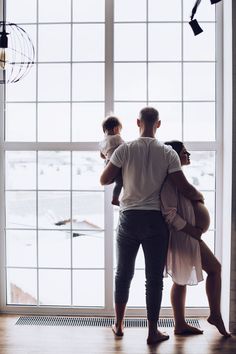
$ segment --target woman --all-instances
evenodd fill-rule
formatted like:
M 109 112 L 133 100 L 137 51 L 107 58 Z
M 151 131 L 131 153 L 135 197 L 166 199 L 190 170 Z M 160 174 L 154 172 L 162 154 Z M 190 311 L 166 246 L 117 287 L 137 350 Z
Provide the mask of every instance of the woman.
M 171 275 L 174 283 L 171 290 L 171 301 L 173 309 L 175 321 L 175 334 L 201 334 L 204 332 L 186 323 L 184 314 L 185 310 L 186 289 L 186 285 L 194 285 L 203 280 L 202 269 L 207 273 L 206 286 L 206 292 L 208 299 L 210 310 L 210 315 L 207 320 L 210 324 L 215 325 L 221 334 L 226 337 L 231 336 L 226 330 L 223 322 L 220 309 L 221 287 L 221 265 L 214 255 L 201 238 L 201 234 L 208 229 L 210 222 L 209 213 L 203 203 L 199 202 L 193 202 L 187 199 L 180 193 L 167 177 L 161 192 L 162 212 L 165 218 L 170 227 L 170 237 L 167 261 L 167 273 Z M 183 143 L 178 141 L 171 141 L 164 144 L 171 146 L 178 153 L 182 166 L 190 165 L 190 154 L 186 149 Z

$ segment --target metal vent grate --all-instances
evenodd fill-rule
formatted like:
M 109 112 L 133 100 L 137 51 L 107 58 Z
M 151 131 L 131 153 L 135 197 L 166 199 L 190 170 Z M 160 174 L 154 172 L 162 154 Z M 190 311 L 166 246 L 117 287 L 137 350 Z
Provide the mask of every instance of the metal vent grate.
M 25 317 L 21 317 L 17 320 L 16 325 L 41 326 L 72 326 L 105 327 L 110 327 L 114 322 L 114 318 L 104 317 L 79 317 L 45 316 L 27 316 Z M 126 318 L 124 322 L 126 328 L 133 327 L 147 327 L 147 320 L 142 318 Z M 174 327 L 174 322 L 173 318 L 161 318 L 158 323 L 159 327 Z M 186 320 L 188 324 L 192 325 L 200 329 L 199 319 L 190 318 Z

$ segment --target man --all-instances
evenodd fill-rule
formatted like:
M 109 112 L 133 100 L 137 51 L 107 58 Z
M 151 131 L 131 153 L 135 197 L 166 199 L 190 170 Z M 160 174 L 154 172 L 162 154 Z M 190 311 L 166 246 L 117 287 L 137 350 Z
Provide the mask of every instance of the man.
M 157 327 L 162 296 L 163 280 L 163 271 L 167 252 L 169 232 L 160 211 L 160 191 L 165 178 L 169 174 L 172 181 L 185 196 L 192 200 L 203 200 L 202 196 L 186 179 L 181 169 L 179 157 L 173 149 L 155 140 L 155 134 L 161 123 L 157 109 L 147 107 L 141 110 L 137 124 L 141 135 L 137 140 L 123 144 L 117 148 L 111 157 L 109 162 L 101 176 L 101 184 L 106 185 L 112 183 L 122 167 L 123 183 L 124 191 L 120 206 L 120 214 L 117 238 L 118 261 L 115 282 L 115 304 L 116 320 L 112 331 L 118 336 L 123 336 L 123 320 L 131 282 L 134 272 L 136 256 L 140 245 L 143 249 L 145 261 L 146 289 L 146 300 L 148 324 L 148 333 L 147 344 L 153 344 L 168 339 L 168 335 L 160 332 Z

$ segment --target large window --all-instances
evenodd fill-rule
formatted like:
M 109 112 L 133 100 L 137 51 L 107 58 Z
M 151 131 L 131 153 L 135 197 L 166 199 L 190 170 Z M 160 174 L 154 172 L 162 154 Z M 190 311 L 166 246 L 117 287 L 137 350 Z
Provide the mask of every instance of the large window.
M 160 141 L 175 139 L 184 140 L 192 155 L 192 165 L 185 170 L 190 182 L 203 192 L 211 215 L 211 226 L 204 238 L 213 251 L 216 232 L 215 213 L 216 209 L 215 190 L 219 177 L 215 172 L 220 162 L 218 151 L 220 136 L 216 136 L 218 117 L 216 98 L 220 78 L 216 81 L 217 70 L 215 44 L 216 23 L 215 7 L 204 1 L 199 9 L 198 19 L 204 28 L 204 33 L 195 38 L 188 24 L 192 3 L 188 0 L 24 0 L 19 4 L 19 0 L 7 0 L 7 20 L 20 24 L 30 35 L 36 47 L 36 62 L 29 75 L 19 82 L 2 88 L 6 108 L 3 116 L 5 136 L 1 145 L 4 153 L 5 183 L 5 243 L 5 280 L 6 288 L 5 305 L 9 308 L 22 305 L 31 305 L 32 309 L 47 306 L 77 307 L 81 310 L 111 313 L 113 304 L 113 277 L 115 269 L 115 246 L 113 240 L 118 217 L 118 210 L 110 205 L 111 188 L 102 188 L 99 184 L 99 176 L 103 167 L 103 161 L 99 158 L 98 143 L 102 138 L 101 123 L 105 115 L 114 112 L 123 121 L 122 135 L 126 141 L 137 137 L 136 119 L 141 108 L 147 105 L 154 106 L 159 110 L 162 123 L 157 136 Z M 136 272 L 130 293 L 129 306 L 140 308 L 144 306 L 144 262 L 140 251 L 136 264 Z M 188 306 L 201 307 L 207 306 L 203 283 L 197 287 L 189 289 Z M 169 297 L 170 279 L 166 279 L 162 306 L 170 306 Z

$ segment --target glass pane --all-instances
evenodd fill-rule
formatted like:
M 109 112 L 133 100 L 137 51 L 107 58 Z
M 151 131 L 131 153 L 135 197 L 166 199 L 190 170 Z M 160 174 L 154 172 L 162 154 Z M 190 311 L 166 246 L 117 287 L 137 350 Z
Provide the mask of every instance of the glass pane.
M 116 102 L 114 106 L 114 110 L 115 114 L 120 120 L 122 124 L 123 127 L 121 132 L 122 138 L 126 141 L 137 139 L 139 135 L 139 129 L 137 125 L 137 119 L 139 115 L 140 110 L 146 106 L 146 102 L 128 103 L 122 103 Z
M 62 141 L 62 142 L 66 141 L 70 141 L 70 104 L 64 103 L 38 103 L 38 141 L 49 142 Z
M 71 272 L 66 270 L 39 270 L 39 301 L 41 305 L 71 305 Z
M 37 1 L 35 0 L 21 0 L 20 5 L 19 7 L 19 0 L 7 0 L 6 3 L 7 21 L 14 23 L 23 23 L 36 22 L 36 5 Z
M 197 15 L 196 17 L 198 21 L 215 21 L 215 6 L 210 4 L 210 2 L 208 1 L 202 1 L 197 11 Z M 184 21 L 189 21 L 192 11 L 193 5 L 194 7 L 194 2 L 188 0 L 184 0 L 183 4 L 184 4 L 183 8 L 184 16 Z M 205 33 L 205 26 L 204 28 L 204 35 Z M 152 0 L 154 1 L 156 0 Z
M 36 192 L 6 192 L 6 227 L 9 228 L 28 229 L 28 228 L 32 229 L 36 229 Z
M 7 304 L 37 305 L 37 271 L 32 269 L 7 269 Z
M 91 232 L 87 231 L 73 231 L 73 268 L 104 268 L 104 233 L 99 231 L 95 231 Z
M 127 306 L 130 307 L 144 307 L 146 306 L 145 295 L 145 274 L 144 270 L 135 270 L 135 272 L 131 285 L 130 289 L 130 293 L 128 302 Z
M 54 229 L 58 228 L 59 229 L 70 228 L 70 192 L 50 192 L 39 192 L 38 195 L 39 200 L 38 201 L 38 214 L 39 212 L 38 219 L 39 217 L 38 223 L 39 228 L 48 229 Z
M 204 35 L 193 36 L 192 28 L 188 24 L 184 24 L 184 47 L 183 45 L 184 51 L 184 60 L 202 61 L 207 60 L 215 60 L 215 24 L 209 24 L 205 23 L 200 25 L 204 28 Z
M 215 103 L 184 103 L 184 140 L 189 141 L 215 141 Z
M 38 76 L 39 74 L 38 83 L 38 97 L 39 101 L 68 101 L 70 98 L 70 64 L 38 64 Z
M 71 42 L 70 38 L 71 32 L 71 26 L 63 24 L 57 25 L 51 24 L 49 25 L 39 25 L 38 28 L 39 33 L 38 52 L 38 58 L 39 62 L 48 62 L 55 61 L 53 62 L 62 61 L 70 61 L 70 46 Z
M 120 63 L 114 65 L 115 81 L 115 88 L 114 86 L 115 94 L 115 100 L 146 100 L 146 64 L 139 64 L 135 63 L 129 64 Z
M 5 185 L 6 189 L 25 189 L 23 190 L 32 189 L 36 189 L 36 152 L 28 151 L 8 151 L 5 156 L 6 160 L 6 172 Z
M 73 175 L 72 186 L 73 184 L 73 190 L 99 190 L 103 189 L 100 183 L 100 178 L 101 172 L 104 167 L 104 161 L 100 157 L 99 151 L 94 152 L 90 151 L 82 151 L 80 152 L 73 152 L 73 167 L 72 171 Z
M 84 63 L 82 64 L 74 64 L 73 67 L 73 100 L 90 101 L 95 101 L 104 100 L 104 89 L 105 91 L 104 84 L 104 64 L 94 63 L 88 64 Z
M 73 229 L 79 229 L 83 230 L 85 229 L 98 231 L 104 229 L 104 192 L 74 192 L 73 195 Z
M 36 99 L 36 66 L 33 66 L 27 75 L 21 80 L 20 81 L 13 84 L 6 85 L 6 100 L 9 101 L 35 101 Z
M 70 22 L 71 16 L 71 2 L 67 0 L 49 0 L 51 1 L 45 0 L 39 0 L 39 22 Z
M 162 61 L 177 60 L 181 60 L 181 24 L 161 23 L 154 24 L 149 24 L 148 36 L 149 34 L 148 45 L 149 50 L 148 53 L 148 59 L 151 61 Z
M 210 215 L 210 225 L 209 229 L 214 229 L 215 227 L 215 193 L 214 191 L 210 192 L 203 191 L 204 199 L 204 203 L 208 210 Z
M 73 26 L 73 61 L 105 61 L 105 26 L 102 24 L 79 24 Z
M 7 265 L 17 267 L 36 267 L 37 263 L 36 245 L 36 231 L 18 230 L 6 230 L 6 239 L 7 261 Z
M 115 24 L 114 33 L 115 38 L 114 39 L 114 61 L 142 61 L 146 60 L 147 55 L 146 50 L 146 24 Z
M 192 286 L 188 286 L 187 289 L 186 303 L 186 307 L 206 307 L 210 306 L 208 304 L 205 287 L 205 281 L 201 281 L 197 286 L 198 287 Z M 205 274 L 204 277 L 205 279 Z
M 184 66 L 184 100 L 215 100 L 215 63 L 185 63 Z
M 166 1 L 160 0 L 148 0 L 148 9 L 149 21 L 181 21 L 181 4 L 182 0 L 164 0 Z
M 39 173 L 38 178 L 38 188 L 43 190 L 47 189 L 52 190 L 66 189 L 70 189 L 70 152 L 66 151 L 42 151 L 38 153 L 38 165 L 39 163 L 38 169 Z
M 214 254 L 215 240 L 215 232 L 213 231 L 207 231 L 207 232 L 203 234 L 201 238 L 202 238 L 202 239 L 207 245 L 211 250 Z
M 105 0 L 74 0 L 73 3 L 73 21 L 76 22 L 104 22 L 105 20 Z
M 73 103 L 72 106 L 72 141 L 81 141 L 79 142 L 85 141 L 89 142 L 90 141 L 101 141 L 103 138 L 103 133 L 101 125 L 104 118 L 104 103 Z
M 159 112 L 159 116 L 161 121 L 161 125 L 157 132 L 156 136 L 158 140 L 163 141 L 163 142 L 169 140 L 181 140 L 182 138 L 182 108 L 181 103 L 163 103 L 158 102 L 156 103 L 152 103 L 153 106 L 156 107 Z
M 71 264 L 70 257 L 71 234 L 70 231 L 39 231 L 38 238 L 38 257 L 39 267 L 62 268 L 70 268 Z
M 149 66 L 149 100 L 162 100 L 166 101 L 171 100 L 181 100 L 181 64 L 173 63 L 150 63 Z
M 89 271 L 83 270 L 81 271 L 76 269 L 73 273 L 73 305 L 78 306 L 87 306 L 91 307 L 96 306 L 104 306 L 104 270 L 87 270 Z
M 215 190 L 215 151 L 190 151 L 191 155 L 190 158 L 191 164 L 184 167 L 184 172 L 190 183 L 194 185 L 197 189 L 206 190 Z
M 146 4 L 146 0 L 125 0 L 127 1 L 121 0 L 115 0 L 114 3 L 115 6 L 114 11 L 115 17 L 115 21 L 133 21 L 131 22 L 138 21 L 146 21 L 146 12 L 147 8 Z

